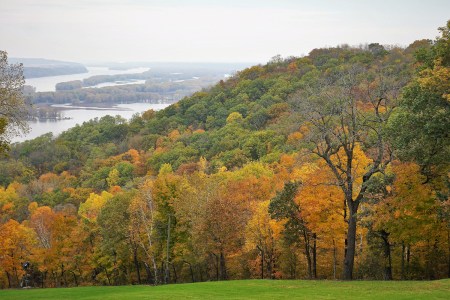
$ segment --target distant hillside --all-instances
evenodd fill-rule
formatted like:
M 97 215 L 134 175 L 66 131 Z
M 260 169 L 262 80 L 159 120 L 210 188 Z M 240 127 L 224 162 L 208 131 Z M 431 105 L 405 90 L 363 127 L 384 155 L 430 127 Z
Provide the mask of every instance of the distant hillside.
M 22 63 L 24 66 L 24 74 L 25 78 L 31 78 L 52 76 L 73 74 L 84 73 L 88 72 L 85 66 L 79 63 L 61 61 L 44 59 L 40 58 L 11 58 L 8 60 L 12 63 Z

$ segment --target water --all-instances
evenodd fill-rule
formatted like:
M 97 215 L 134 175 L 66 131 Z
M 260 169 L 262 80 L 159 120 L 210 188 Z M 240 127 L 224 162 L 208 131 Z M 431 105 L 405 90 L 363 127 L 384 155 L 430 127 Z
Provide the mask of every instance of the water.
M 112 86 L 116 86 L 134 84 L 145 84 L 146 80 L 130 80 L 128 81 L 122 81 L 108 82 L 100 83 L 96 85 L 87 87 L 85 88 L 99 88 Z
M 149 68 L 139 67 L 141 68 L 134 68 L 126 70 L 111 70 L 106 67 L 87 67 L 88 71 L 87 73 L 54 76 L 35 78 L 26 79 L 26 85 L 30 85 L 36 88 L 36 92 L 55 91 L 55 87 L 57 83 L 70 81 L 77 80 L 82 80 L 89 77 L 97 75 L 109 75 L 126 74 L 130 74 L 141 73 L 149 70 Z M 116 85 L 121 83 L 110 82 L 108 86 Z M 132 82 L 132 84 L 141 83 L 139 82 Z
M 140 113 L 152 109 L 156 111 L 165 108 L 171 104 L 132 103 L 134 104 L 120 104 L 110 108 L 86 107 L 74 107 L 67 105 L 56 105 L 54 106 L 64 108 L 63 113 L 63 117 L 71 119 L 54 121 L 50 120 L 44 121 L 30 121 L 29 123 L 31 131 L 27 135 L 16 137 L 11 142 L 20 142 L 35 138 L 46 133 L 51 132 L 55 136 L 77 125 L 95 118 L 100 118 L 107 115 L 117 116 L 118 115 L 126 119 L 130 119 L 135 113 Z

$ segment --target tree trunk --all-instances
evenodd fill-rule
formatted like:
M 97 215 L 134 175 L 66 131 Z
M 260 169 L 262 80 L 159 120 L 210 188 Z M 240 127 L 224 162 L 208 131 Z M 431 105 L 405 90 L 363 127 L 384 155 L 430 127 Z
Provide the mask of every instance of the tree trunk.
M 151 259 L 152 261 L 153 266 L 154 280 L 153 278 L 154 285 L 158 285 L 159 284 L 158 273 L 158 269 L 155 258 L 153 255 Z
M 226 262 L 225 257 L 222 251 L 220 254 L 220 274 L 221 280 L 227 280 L 228 278 L 226 266 Z
M 266 254 L 265 255 L 267 260 L 266 263 L 267 268 L 268 278 L 273 279 L 275 279 L 275 274 L 274 269 L 275 265 L 273 251 L 270 251 Z M 268 255 L 268 259 L 267 257 Z
M 275 271 L 277 267 L 276 262 L 275 247 L 275 243 L 273 235 L 271 237 L 271 245 L 269 255 L 269 267 L 270 275 L 271 279 L 276 279 L 276 273 Z
M 311 279 L 312 279 L 312 265 L 311 256 L 310 245 L 310 241 L 307 233 L 305 229 L 304 228 L 303 233 L 304 243 L 305 249 L 304 251 L 307 262 L 308 272 L 308 278 Z
M 159 274 L 161 274 L 161 283 L 165 283 L 165 271 L 166 265 L 164 260 L 162 260 L 161 263 L 161 265 L 159 269 Z
M 337 263 L 337 251 L 335 241 L 333 238 L 333 278 L 336 279 Z
M 201 264 L 199 265 L 197 265 L 197 269 L 199 270 L 200 280 L 200 282 L 203 282 L 203 270 Z M 205 268 L 206 270 L 205 274 L 206 272 L 207 277 L 209 277 L 208 274 L 209 274 L 208 267 L 206 264 Z
M 261 279 L 264 279 L 264 261 L 265 257 L 264 256 L 264 252 L 265 251 L 261 250 Z
M 13 269 L 13 273 L 15 278 L 15 281 L 17 285 L 18 288 L 20 283 L 20 282 L 17 270 L 18 269 L 14 267 Z
M 290 279 L 296 279 L 297 275 L 296 270 L 297 272 L 297 256 L 294 250 L 293 252 L 291 247 L 290 251 L 289 260 L 289 267 Z
M 177 283 L 178 277 L 177 279 L 177 274 L 175 266 L 173 263 L 171 263 L 173 271 L 174 277 L 173 275 L 174 279 L 174 283 Z
M 260 252 L 261 256 L 261 262 L 260 260 L 261 267 L 260 265 L 261 271 L 261 279 L 264 279 L 264 250 L 258 245 L 256 246 L 257 248 Z
M 357 210 L 357 204 L 351 199 L 347 201 L 349 208 L 349 213 L 347 235 L 347 242 L 344 261 L 343 280 L 353 280 L 353 270 L 355 253 L 356 243 L 356 238 L 357 218 L 356 214 Z
M 76 287 L 78 287 L 78 282 L 77 277 L 74 271 L 71 271 L 71 272 L 73 276 Z
M 45 285 L 44 285 L 47 278 L 48 271 L 45 271 L 45 273 L 44 271 L 42 275 L 41 288 L 44 288 Z
M 140 269 L 138 258 L 137 251 L 137 247 L 133 246 L 133 258 L 137 274 L 138 284 L 141 284 L 141 280 Z
M 186 261 L 183 262 L 187 264 L 188 264 L 190 271 L 192 282 L 195 282 L 194 272 L 193 271 L 192 264 Z
M 314 279 L 317 279 L 317 251 L 316 238 L 316 234 L 314 233 L 312 237 L 313 239 L 313 246 L 312 250 L 313 254 L 312 269 L 312 274 Z
M 401 266 L 401 280 L 405 280 L 405 245 L 403 241 L 402 244 L 402 249 Z
M 431 280 L 435 280 L 436 278 L 436 271 L 435 269 L 437 257 L 438 247 L 438 241 L 436 238 L 432 246 L 431 247 L 431 242 L 429 245 L 429 252 L 427 262 L 427 267 L 428 279 Z
M 406 253 L 406 279 L 409 279 L 410 277 L 410 257 L 411 253 L 410 246 L 408 243 Z
M 108 272 L 106 267 L 103 267 L 103 268 L 105 272 L 106 277 L 108 282 L 108 285 L 111 285 L 111 281 L 110 274 Z
M 392 280 L 392 270 L 391 251 L 391 246 L 388 239 L 389 237 L 389 233 L 384 230 L 383 229 L 380 233 L 381 237 L 383 241 L 384 267 L 384 280 Z
M 220 275 L 218 274 L 220 274 L 219 270 L 220 266 L 219 260 L 219 256 L 214 253 L 210 253 L 214 256 L 215 260 L 214 260 L 216 275 L 216 280 L 219 281 L 220 279 Z
M 5 273 L 6 273 L 8 281 L 8 287 L 11 288 L 11 281 L 9 272 L 6 271 Z
M 170 242 L 171 224 L 171 217 L 169 213 L 168 220 L 167 236 L 166 255 L 166 261 L 165 272 L 165 276 L 164 280 L 166 284 L 170 283 L 170 265 L 169 267 L 170 261 L 170 257 L 169 253 L 170 247 Z
M 147 277 L 147 283 L 150 284 L 152 283 L 152 273 L 149 266 L 146 262 L 144 262 L 144 266 L 146 271 Z M 154 281 L 153 282 L 154 284 Z
M 64 264 L 61 264 L 61 277 L 63 281 L 65 287 L 67 287 L 66 273 L 64 268 Z
M 57 276 L 56 271 L 55 273 L 52 269 L 53 280 L 54 284 L 54 287 L 59 287 L 58 279 Z

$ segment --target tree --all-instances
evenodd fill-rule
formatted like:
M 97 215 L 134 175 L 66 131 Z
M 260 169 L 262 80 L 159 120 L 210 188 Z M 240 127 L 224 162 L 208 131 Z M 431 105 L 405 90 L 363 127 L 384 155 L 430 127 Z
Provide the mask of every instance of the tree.
M 390 189 L 388 197 L 376 207 L 376 215 L 374 223 L 375 227 L 383 231 L 387 232 L 390 238 L 402 245 L 403 249 L 402 253 L 401 274 L 402 278 L 410 278 L 409 269 L 409 257 L 413 246 L 423 249 L 425 261 L 425 273 L 429 279 L 435 279 L 440 265 L 438 258 L 438 246 L 443 240 L 447 238 L 447 223 L 439 217 L 439 203 L 437 200 L 431 184 L 425 181 L 426 177 L 420 173 L 420 168 L 417 164 L 411 163 L 402 163 L 395 161 L 392 166 L 395 175 L 395 179 Z M 420 255 L 417 250 L 413 255 L 417 259 Z
M 416 55 L 418 63 L 417 75 L 405 89 L 399 106 L 394 112 L 389 121 L 389 129 L 392 143 L 396 149 L 396 153 L 401 160 L 418 163 L 422 174 L 426 176 L 422 184 L 430 183 L 441 204 L 441 210 L 440 218 L 447 223 L 447 234 L 449 247 L 448 252 L 448 274 L 450 278 L 450 233 L 449 196 L 450 144 L 449 130 L 450 124 L 450 20 L 445 27 L 439 28 L 441 34 L 430 48 L 422 48 Z
M 283 226 L 282 223 L 271 218 L 268 209 L 270 201 L 259 202 L 254 204 L 252 216 L 247 225 L 246 232 L 246 247 L 248 251 L 256 249 L 261 257 L 260 260 L 260 273 L 261 279 L 268 278 L 275 278 L 276 272 L 274 268 L 277 254 L 277 245 L 280 238 Z M 266 269 L 268 273 L 264 273 Z
M 147 180 L 142 183 L 136 196 L 132 199 L 129 207 L 130 221 L 130 233 L 133 243 L 137 244 L 143 250 L 146 257 L 144 264 L 147 274 L 147 281 L 156 285 L 160 282 L 158 269 L 156 252 L 157 237 L 155 236 L 156 228 L 157 209 L 156 204 L 153 198 L 153 181 Z
M 343 279 L 351 280 L 353 276 L 358 209 L 367 189 L 367 183 L 374 174 L 383 171 L 390 159 L 389 150 L 383 138 L 383 128 L 392 110 L 391 102 L 397 98 L 397 94 L 401 85 L 398 80 L 393 80 L 394 69 L 381 66 L 375 66 L 370 69 L 363 65 L 353 64 L 335 68 L 331 68 L 324 72 L 317 72 L 305 79 L 305 83 L 302 90 L 293 98 L 295 106 L 304 119 L 304 123 L 309 129 L 305 136 L 305 140 L 310 143 L 310 151 L 324 161 L 335 177 L 336 183 L 342 190 L 348 211 L 348 223 L 344 264 Z M 371 164 L 363 165 L 365 169 L 365 174 L 355 174 L 358 166 L 356 152 L 361 144 L 368 148 L 372 154 L 373 160 Z
M 311 231 L 307 226 L 301 215 L 301 207 L 294 201 L 299 188 L 299 184 L 294 182 L 287 182 L 282 191 L 277 193 L 275 197 L 271 199 L 268 209 L 272 218 L 280 221 L 286 219 L 284 233 L 288 243 L 291 244 L 295 244 L 303 240 L 304 252 L 308 267 L 308 277 L 312 279 L 317 277 L 316 266 L 316 234 Z
M 106 202 L 98 216 L 99 232 L 102 238 L 100 244 L 99 254 L 105 266 L 110 269 L 109 271 L 113 276 L 114 284 L 132 283 L 131 276 L 132 266 L 131 257 L 135 258 L 133 262 L 138 276 L 138 281 L 140 281 L 139 265 L 137 249 L 137 245 L 131 237 L 130 214 L 128 209 L 135 193 L 133 191 L 122 193 L 116 195 Z
M 29 114 L 29 107 L 26 102 L 23 93 L 23 87 L 25 82 L 23 74 L 23 68 L 22 64 L 8 64 L 6 51 L 0 51 L 0 154 L 8 149 L 11 137 L 24 133 L 28 130 L 28 126 L 26 122 L 27 115 Z
M 428 53 L 423 54 L 426 50 L 421 51 L 417 56 L 419 63 L 417 76 L 405 89 L 399 106 L 394 112 L 389 122 L 390 136 L 400 158 L 404 160 L 415 161 L 421 166 L 423 173 L 429 177 L 434 177 L 439 169 L 447 173 L 450 151 L 450 141 L 448 128 L 450 127 L 450 91 L 450 20 L 445 27 L 440 28 L 442 35 L 428 51 Z
M 333 184 L 334 180 L 333 175 L 331 171 L 323 160 L 317 160 L 316 163 L 303 164 L 302 168 L 298 171 L 294 170 L 298 178 L 302 183 L 298 192 L 294 200 L 301 209 L 301 216 L 308 228 L 316 237 L 313 244 L 317 244 L 317 253 L 332 253 L 331 260 L 324 262 L 327 256 L 322 255 L 321 263 L 327 267 L 321 269 L 321 276 L 326 273 L 332 265 L 333 279 L 337 279 L 338 264 L 337 260 L 338 252 L 338 246 L 344 243 L 346 221 L 344 196 L 341 189 L 337 186 Z M 365 164 L 358 160 L 357 165 L 363 167 Z M 315 259 L 312 263 L 316 264 Z
M 38 269 L 41 273 L 42 285 L 43 286 L 48 274 L 53 281 L 52 286 L 58 287 L 62 284 L 67 287 L 68 283 L 67 273 L 71 273 L 75 284 L 78 284 L 78 281 L 73 261 L 74 253 L 71 243 L 72 233 L 76 224 L 76 217 L 68 211 L 55 212 L 48 206 L 37 207 L 37 203 L 33 202 L 29 207 L 31 215 L 29 221 L 29 227 L 34 230 L 38 245 L 33 250 L 33 261 L 38 264 Z
M 33 232 L 32 230 L 14 220 L 10 220 L 0 226 L 0 270 L 6 274 L 8 282 L 8 287 L 10 288 L 14 286 L 19 287 L 19 281 L 24 272 L 22 268 L 22 263 L 31 258 L 31 250 L 35 242 Z

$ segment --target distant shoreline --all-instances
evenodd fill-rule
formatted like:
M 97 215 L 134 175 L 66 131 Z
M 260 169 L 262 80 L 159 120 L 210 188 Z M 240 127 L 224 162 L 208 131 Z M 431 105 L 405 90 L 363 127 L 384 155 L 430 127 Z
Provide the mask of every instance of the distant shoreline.
M 131 109 L 117 107 L 117 105 L 121 104 L 123 103 L 85 103 L 75 104 L 71 103 L 63 104 L 50 104 L 46 103 L 44 104 L 35 104 L 35 107 L 40 108 L 53 108 L 59 110 L 57 111 L 72 110 L 108 110 L 127 111 Z M 137 102 L 135 103 L 139 103 L 141 102 Z

